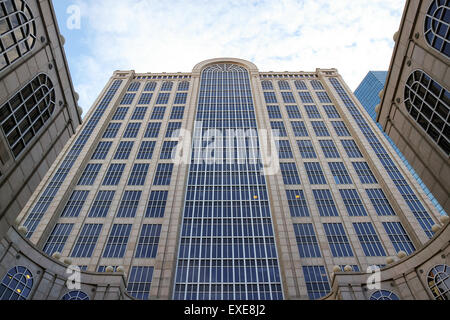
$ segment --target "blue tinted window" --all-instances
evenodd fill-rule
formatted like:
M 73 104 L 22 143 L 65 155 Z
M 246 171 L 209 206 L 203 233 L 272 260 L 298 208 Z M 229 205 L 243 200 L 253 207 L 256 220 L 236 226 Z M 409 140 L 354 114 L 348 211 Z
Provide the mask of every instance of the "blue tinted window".
M 102 224 L 85 224 L 82 229 L 77 241 L 72 251 L 71 257 L 82 258 L 90 258 L 95 247 L 100 233 L 102 229 Z
M 143 186 L 145 182 L 148 173 L 149 165 L 148 163 L 144 164 L 138 163 L 140 164 L 134 164 L 133 169 L 131 173 L 128 181 L 128 185 L 131 186 Z
M 346 257 L 353 256 L 353 252 L 343 226 L 341 223 L 325 223 L 324 226 L 325 233 L 327 237 L 331 251 L 334 257 Z
M 126 160 L 128 159 L 134 145 L 134 142 L 132 141 L 121 141 L 119 145 L 115 154 L 114 159 L 117 160 Z
M 384 249 L 374 228 L 372 224 L 368 222 L 366 223 L 353 223 L 356 233 L 361 244 L 364 252 L 366 256 L 385 256 L 386 254 Z
M 343 189 L 339 190 L 343 200 L 345 206 L 350 217 L 351 216 L 367 216 L 367 213 L 357 191 L 354 189 Z
M 298 140 L 297 142 L 301 156 L 305 159 L 312 159 L 317 158 L 312 142 L 309 140 Z
M 317 300 L 329 294 L 331 290 L 328 280 L 327 273 L 324 266 L 304 266 L 302 267 L 309 299 L 313 300 Z
M 107 216 L 110 207 L 115 194 L 115 191 L 99 191 L 93 203 L 89 213 L 88 216 L 94 218 L 103 218 Z
M 46 254 L 50 256 L 56 252 L 62 253 L 65 246 L 67 240 L 73 228 L 73 224 L 56 224 L 45 245 L 43 250 Z
M 337 216 L 339 215 L 333 199 L 330 190 L 313 190 L 313 192 L 319 212 L 321 216 Z
M 140 191 L 125 191 L 116 215 L 119 218 L 134 218 L 136 214 L 141 196 L 142 192 Z
M 80 212 L 83 207 L 89 193 L 89 191 L 74 191 L 68 201 L 61 215 L 61 217 L 72 217 L 70 218 L 78 217 Z
M 0 285 L 0 300 L 7 300 L 11 301 L 18 300 L 26 300 L 28 297 L 33 287 L 34 282 L 32 273 L 27 268 L 20 266 L 16 266 L 8 271 L 6 275 L 4 276 Z
M 286 193 L 291 214 L 292 217 L 306 217 L 310 215 L 306 199 L 305 200 L 304 192 L 301 190 L 286 190 Z
M 133 266 L 128 277 L 127 291 L 130 295 L 139 300 L 149 300 L 151 283 L 153 274 L 154 267 L 139 267 Z
M 409 237 L 400 222 L 382 222 L 383 226 L 391 241 L 394 247 L 397 252 L 403 251 L 409 254 L 413 253 L 415 250 L 415 248 Z
M 78 183 L 79 186 L 89 186 L 93 185 L 95 181 L 102 166 L 102 164 L 88 164 L 81 177 Z
M 160 237 L 161 229 L 162 225 L 154 225 L 144 224 L 142 227 L 140 237 L 139 235 L 138 243 L 136 249 L 135 258 L 156 258 L 157 251 Z
M 321 257 L 321 254 L 318 242 L 314 231 L 313 224 L 309 223 L 305 224 L 295 224 L 293 225 L 300 257 L 302 258 Z
M 118 185 L 119 182 L 122 176 L 124 168 L 125 168 L 125 164 L 111 164 L 105 177 L 103 183 L 103 185 L 107 186 L 108 185 Z
M 164 217 L 165 209 L 168 196 L 168 191 L 152 191 L 149 198 L 147 205 L 145 216 L 147 218 L 160 218 Z
M 129 238 L 132 226 L 131 224 L 114 224 L 109 235 L 105 248 L 103 255 L 103 258 L 123 258 L 125 253 Z

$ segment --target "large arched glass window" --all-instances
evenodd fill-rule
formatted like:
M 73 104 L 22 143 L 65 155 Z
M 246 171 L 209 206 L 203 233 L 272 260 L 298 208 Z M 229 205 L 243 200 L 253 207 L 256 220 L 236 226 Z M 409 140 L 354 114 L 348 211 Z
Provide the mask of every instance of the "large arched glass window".
M 70 300 L 74 301 L 76 300 L 80 301 L 85 300 L 90 300 L 89 296 L 85 293 L 81 291 L 71 291 L 67 293 L 60 299 L 63 300 L 70 301 Z
M 399 298 L 397 295 L 390 291 L 386 290 L 379 290 L 377 291 L 376 291 L 371 295 L 370 300 L 399 300 Z
M 410 115 L 423 129 L 441 148 L 447 155 L 450 155 L 450 94 L 445 88 L 435 81 L 421 70 L 416 70 L 411 74 L 406 83 L 405 88 L 405 106 Z
M 52 82 L 46 74 L 41 74 L 37 76 L 7 102 L 0 107 L 0 123 L 3 132 L 15 157 L 19 155 L 42 128 L 51 116 L 54 111 L 55 105 L 55 92 Z
M 428 285 L 433 295 L 436 300 L 450 300 L 450 267 L 447 265 L 438 265 L 434 267 L 429 273 L 427 279 Z
M 6 0 L 0 2 L 0 71 L 13 63 L 28 52 L 31 51 L 35 44 L 36 40 L 36 26 L 33 14 L 26 2 L 22 0 Z
M 433 0 L 426 15 L 425 20 L 425 28 L 424 33 L 427 43 L 432 47 L 445 55 L 450 58 L 450 12 L 450 0 Z
M 20 266 L 18 266 L 13 268 L 4 276 L 0 285 L 0 300 L 26 300 L 30 293 L 33 286 L 33 277 L 31 272 L 27 268 Z

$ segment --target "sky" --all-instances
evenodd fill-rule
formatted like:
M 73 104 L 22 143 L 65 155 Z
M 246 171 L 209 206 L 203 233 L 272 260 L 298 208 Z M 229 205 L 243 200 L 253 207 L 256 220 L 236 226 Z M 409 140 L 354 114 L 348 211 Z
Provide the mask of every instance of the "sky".
M 260 71 L 313 71 L 317 68 L 337 68 L 351 89 L 355 90 L 367 73 L 372 70 L 388 70 L 394 46 L 393 36 L 399 27 L 405 0 L 213 0 L 54 0 L 54 4 L 60 29 L 66 40 L 65 49 L 75 89 L 80 95 L 79 105 L 87 112 L 115 70 L 134 70 L 139 73 L 148 72 L 190 72 L 196 64 L 204 60 L 221 57 L 232 57 L 248 60 L 256 64 Z

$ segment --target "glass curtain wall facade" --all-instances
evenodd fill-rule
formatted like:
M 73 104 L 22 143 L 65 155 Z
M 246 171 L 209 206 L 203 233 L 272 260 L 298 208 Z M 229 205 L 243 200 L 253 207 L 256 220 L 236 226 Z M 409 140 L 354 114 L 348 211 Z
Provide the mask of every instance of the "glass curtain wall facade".
M 384 88 L 388 71 L 370 71 L 355 91 L 355 95 L 373 120 L 376 122 L 377 113 L 376 112 L 376 106 L 380 104 L 381 100 L 379 95 Z M 399 157 L 417 181 L 437 209 L 441 214 L 446 215 L 445 211 L 425 184 L 389 136 L 383 132 L 386 138 L 397 153 Z M 376 123 L 381 132 L 383 130 L 380 124 Z
M 256 120 L 249 74 L 243 67 L 231 64 L 218 64 L 204 69 L 201 77 L 193 146 L 178 254 L 174 298 L 178 300 L 260 300 L 283 299 L 279 268 L 267 188 L 260 157 L 259 143 Z M 214 142 L 219 147 L 204 154 L 202 137 L 215 131 L 222 133 Z M 227 143 L 226 133 L 232 133 L 233 143 Z M 246 132 L 244 137 L 235 136 L 237 132 Z M 245 139 L 242 145 L 237 145 L 237 139 Z
M 391 156 L 388 142 L 360 106 L 335 69 L 318 69 L 314 72 L 260 72 L 253 63 L 239 59 L 212 59 L 198 64 L 191 73 L 138 74 L 133 71 L 116 71 L 95 103 L 78 134 L 66 148 L 20 215 L 20 225 L 27 227 L 27 238 L 49 256 L 57 252 L 88 272 L 124 271 L 130 294 L 138 299 L 214 300 L 319 299 L 330 293 L 332 274 L 335 267 L 364 271 L 371 265 L 384 266 L 387 258 L 403 250 L 409 255 L 426 243 L 433 234 L 431 227 L 438 222 L 440 215 L 406 168 Z M 268 154 L 262 129 L 273 133 L 274 145 Z

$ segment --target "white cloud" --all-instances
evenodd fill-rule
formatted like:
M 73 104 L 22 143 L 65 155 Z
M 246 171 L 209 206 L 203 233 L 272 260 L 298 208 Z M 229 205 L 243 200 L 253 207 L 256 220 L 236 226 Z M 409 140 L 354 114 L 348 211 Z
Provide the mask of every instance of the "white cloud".
M 370 1 L 352 0 L 306 0 L 302 1 L 288 0 L 276 1 L 208 0 L 173 0 L 169 1 L 149 0 L 122 0 L 118 1 L 104 0 L 76 0 L 82 9 L 83 19 L 82 29 L 87 51 L 71 68 L 87 70 L 87 77 L 78 79 L 76 86 L 81 98 L 80 102 L 86 111 L 91 105 L 114 70 L 135 70 L 139 72 L 189 72 L 197 62 L 216 57 L 235 57 L 249 60 L 255 63 L 261 71 L 293 71 L 297 70 L 312 71 L 318 68 L 337 68 L 351 88 L 355 89 L 369 70 L 388 70 L 394 44 L 392 37 L 399 26 L 405 0 L 374 0 Z

